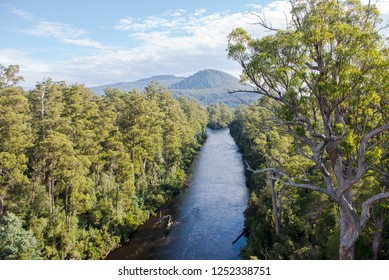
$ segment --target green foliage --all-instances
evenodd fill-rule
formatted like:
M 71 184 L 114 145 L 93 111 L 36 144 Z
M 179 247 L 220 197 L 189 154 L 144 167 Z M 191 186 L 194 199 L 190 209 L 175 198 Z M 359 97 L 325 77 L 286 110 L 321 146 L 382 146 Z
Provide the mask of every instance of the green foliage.
M 243 87 L 247 92 L 228 93 L 234 89 L 234 88 L 228 89 L 224 88 L 198 89 L 180 89 L 172 90 L 174 98 L 179 98 L 181 97 L 198 102 L 205 106 L 209 106 L 213 104 L 217 104 L 222 103 L 232 108 L 234 108 L 242 104 L 250 104 L 255 103 L 258 99 L 257 94 L 250 92 L 251 88 L 246 88 L 242 86 L 238 88 L 236 86 L 235 90 L 241 90 Z
M 2 224 L 0 224 L 0 260 L 23 260 L 40 259 L 41 255 L 37 241 L 33 234 L 30 230 L 25 230 L 22 224 L 22 220 L 14 214 L 9 211 L 4 217 Z
M 18 75 L 19 73 L 19 65 L 10 65 L 6 67 L 1 64 L 0 65 L 0 89 L 9 87 L 15 85 L 19 82 L 24 80 L 24 78 L 23 77 Z
M 31 129 L 28 102 L 26 95 L 23 89 L 16 87 L 0 86 L 0 223 L 6 207 L 15 213 L 21 213 L 24 209 L 19 208 L 17 203 L 13 201 L 8 201 L 8 197 L 14 193 L 20 193 L 20 191 L 29 182 L 25 172 L 27 168 L 28 158 L 26 154 L 28 148 L 32 147 L 31 138 L 32 136 Z
M 213 129 L 225 128 L 229 126 L 229 125 L 232 121 L 234 117 L 233 109 L 222 103 L 218 103 L 220 104 L 213 104 L 208 107 L 207 108 L 208 117 L 209 121 L 208 126 Z

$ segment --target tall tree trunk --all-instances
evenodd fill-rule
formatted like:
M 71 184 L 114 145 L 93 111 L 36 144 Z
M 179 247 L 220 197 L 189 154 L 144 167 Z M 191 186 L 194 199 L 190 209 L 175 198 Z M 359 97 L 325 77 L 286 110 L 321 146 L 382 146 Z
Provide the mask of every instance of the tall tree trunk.
M 50 204 L 50 214 L 53 215 L 54 213 L 54 182 L 55 180 L 50 176 L 48 179 L 48 192 Z
M 32 207 L 33 204 L 35 199 L 36 187 L 36 183 L 37 185 L 36 180 L 37 182 L 36 177 L 34 174 L 31 181 L 32 181 L 31 196 L 31 198 L 30 203 Z
M 358 218 L 357 219 L 356 214 L 353 210 L 349 209 L 345 210 L 341 205 L 340 209 L 339 222 L 340 233 L 339 256 L 341 260 L 354 260 L 354 254 L 355 244 L 360 232 L 360 226 Z
M 3 219 L 4 209 L 4 197 L 0 192 L 0 223 L 1 223 Z
M 69 212 L 70 208 L 69 204 L 70 202 L 69 188 L 68 184 L 66 184 L 65 193 L 65 210 L 66 220 L 66 224 L 69 228 L 70 222 L 70 216 Z
M 41 108 L 41 125 L 42 123 L 41 132 L 41 140 L 44 140 L 45 138 L 45 124 L 44 119 L 45 115 L 45 111 L 44 100 L 45 102 L 46 85 L 43 83 L 42 82 L 43 88 L 41 91 L 41 98 L 40 102 Z
M 279 235 L 280 233 L 280 225 L 278 212 L 277 201 L 277 196 L 275 188 L 275 179 L 271 178 L 271 185 L 272 197 L 273 215 L 274 218 L 276 235 Z M 276 175 L 274 174 L 273 174 L 274 176 Z
M 382 237 L 382 233 L 384 225 L 385 216 L 384 212 L 380 213 L 378 217 L 374 219 L 375 226 L 376 228 L 374 234 L 373 232 L 373 236 L 372 251 L 373 259 L 377 260 L 381 243 Z
M 100 169 L 98 164 L 97 162 L 94 166 L 94 174 L 95 188 L 98 188 L 100 184 Z

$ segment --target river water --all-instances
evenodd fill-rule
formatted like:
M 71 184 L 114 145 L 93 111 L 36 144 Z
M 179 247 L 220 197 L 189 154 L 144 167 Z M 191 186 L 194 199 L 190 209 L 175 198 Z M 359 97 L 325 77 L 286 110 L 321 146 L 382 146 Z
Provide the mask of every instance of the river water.
M 231 244 L 242 230 L 244 218 L 243 214 L 248 198 L 248 192 L 245 182 L 244 168 L 241 155 L 228 129 L 214 130 L 208 129 L 208 137 L 199 154 L 190 169 L 189 188 L 176 196 L 167 204 L 159 215 L 153 217 L 135 232 L 128 243 L 110 253 L 106 259 L 131 259 L 204 260 L 208 259 L 216 260 L 239 259 L 239 249 L 247 243 L 245 237 L 240 238 L 235 244 Z M 167 215 L 171 215 L 173 222 L 169 231 L 156 227 L 159 218 Z

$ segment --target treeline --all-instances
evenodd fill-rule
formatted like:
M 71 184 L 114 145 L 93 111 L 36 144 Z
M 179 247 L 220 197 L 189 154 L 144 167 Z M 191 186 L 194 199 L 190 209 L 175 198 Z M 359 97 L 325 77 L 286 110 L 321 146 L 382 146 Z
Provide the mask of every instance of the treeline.
M 234 118 L 234 111 L 235 110 L 223 103 L 217 103 L 211 105 L 207 107 L 208 119 L 208 127 L 215 129 L 225 128 L 228 127 L 233 120 Z
M 205 137 L 207 121 L 207 112 L 195 102 L 181 98 L 177 100 L 166 90 L 156 85 L 151 85 L 142 92 L 133 91 L 125 93 L 110 88 L 103 97 L 95 96 L 89 89 L 77 84 L 69 86 L 62 82 L 45 81 L 37 84 L 34 89 L 27 92 L 14 84 L 20 79 L 17 66 L 2 67 L 0 94 L 0 259 L 100 259 L 124 240 L 173 194 L 179 190 L 185 182 L 185 172 Z
M 172 89 L 173 94 L 176 98 L 183 97 L 191 100 L 195 100 L 205 106 L 209 106 L 213 104 L 223 103 L 229 106 L 234 108 L 242 104 L 249 104 L 254 103 L 257 99 L 255 93 L 250 92 L 246 92 L 237 94 L 237 93 L 232 94 L 228 92 L 225 88 L 217 89 L 219 88 L 209 89 Z

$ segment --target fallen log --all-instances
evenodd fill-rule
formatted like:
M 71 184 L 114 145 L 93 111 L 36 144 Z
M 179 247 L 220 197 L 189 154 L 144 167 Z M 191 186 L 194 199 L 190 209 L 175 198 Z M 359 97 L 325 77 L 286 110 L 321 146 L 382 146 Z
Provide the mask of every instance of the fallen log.
M 247 233 L 247 229 L 245 228 L 243 228 L 236 239 L 231 243 L 234 244 L 241 238 L 241 237 Z

